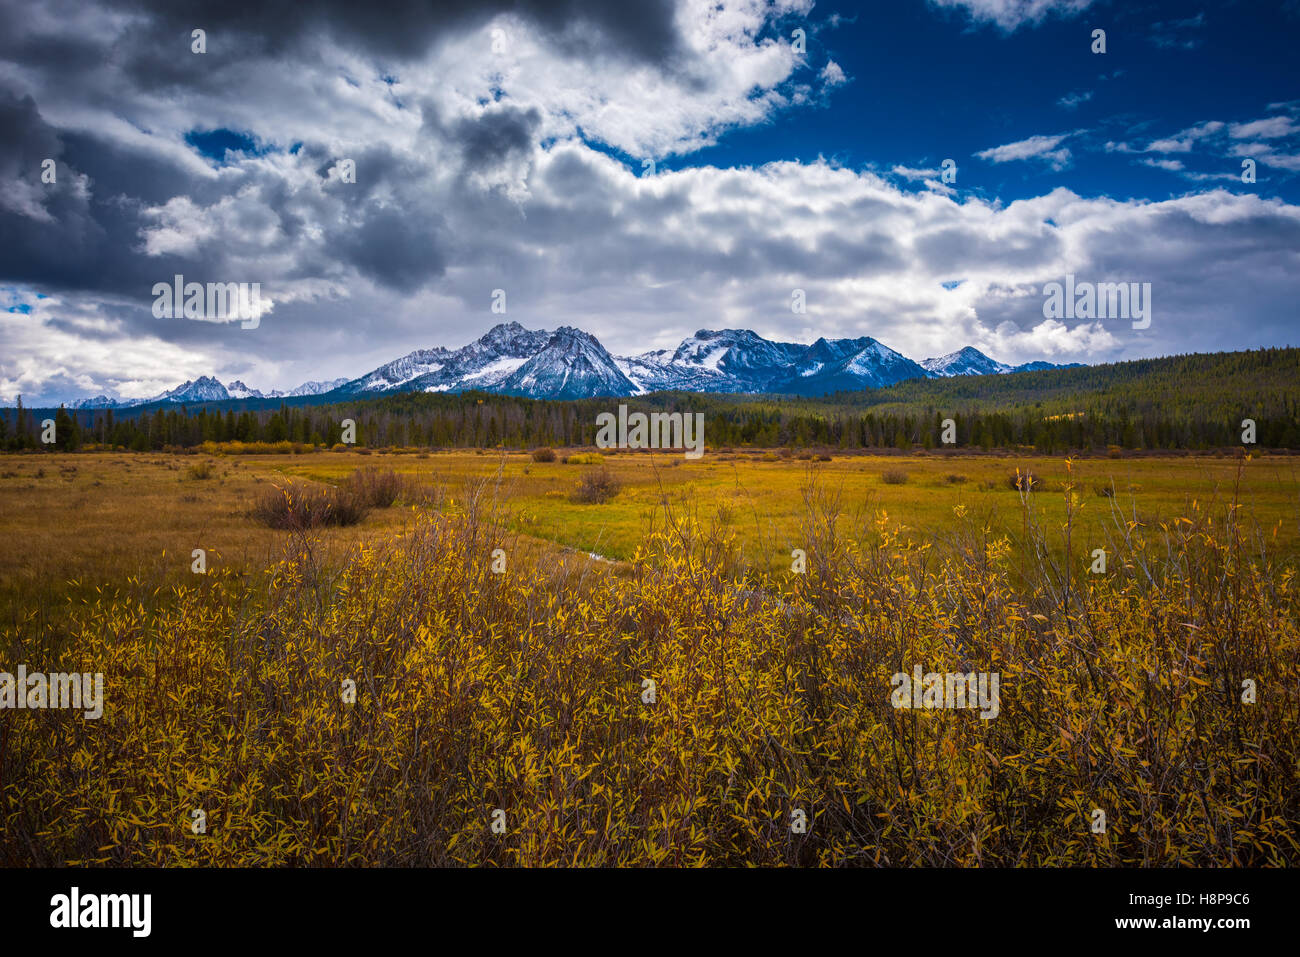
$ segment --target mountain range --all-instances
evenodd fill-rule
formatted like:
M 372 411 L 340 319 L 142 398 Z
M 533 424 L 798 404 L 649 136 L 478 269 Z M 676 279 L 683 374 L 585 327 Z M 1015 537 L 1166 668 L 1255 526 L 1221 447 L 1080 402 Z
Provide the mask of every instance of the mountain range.
M 116 399 L 106 395 L 80 400 L 70 404 L 69 408 L 85 409 L 120 408 L 164 402 L 214 402 L 253 398 L 274 398 L 294 396 L 309 396 L 325 394 L 348 382 L 347 376 L 331 381 L 309 381 L 289 391 L 273 390 L 265 393 L 247 386 L 238 379 L 224 386 L 216 377 L 203 376 L 196 380 L 189 380 L 177 387 L 150 398 L 130 400 Z
M 316 395 L 327 401 L 405 391 L 456 392 L 473 389 L 534 398 L 571 399 L 601 396 L 625 397 L 663 390 L 815 396 L 887 386 L 908 379 L 999 374 L 1065 367 L 1042 361 L 1010 367 L 969 346 L 948 355 L 915 362 L 870 337 L 818 340 L 810 345 L 770 341 L 745 329 L 700 330 L 673 350 L 656 350 L 629 357 L 613 357 L 593 335 L 573 327 L 533 331 L 513 322 L 498 324 L 474 342 L 455 350 L 440 347 L 416 350 L 357 378 L 307 382 L 292 390 L 261 392 L 237 380 L 227 384 L 207 375 L 145 400 L 120 400 L 104 396 L 73 402 L 72 409 L 119 408 L 158 403 L 193 403 Z

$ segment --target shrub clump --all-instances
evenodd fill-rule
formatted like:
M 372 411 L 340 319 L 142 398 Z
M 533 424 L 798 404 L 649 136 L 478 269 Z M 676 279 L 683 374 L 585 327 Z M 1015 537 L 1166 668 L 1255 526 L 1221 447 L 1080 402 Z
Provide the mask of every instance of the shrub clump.
M 602 467 L 600 470 L 587 473 L 580 480 L 572 497 L 573 501 L 584 504 L 600 504 L 611 500 L 620 490 L 620 485 L 607 468 Z
M 1011 489 L 1018 491 L 1027 491 L 1031 492 L 1038 491 L 1041 485 L 1041 480 L 1030 472 L 1017 469 L 1009 476 L 1008 482 Z
M 345 483 L 345 489 L 355 501 L 366 507 L 385 508 L 392 506 L 402 494 L 405 488 L 405 482 L 399 474 L 392 470 L 381 470 L 375 466 L 368 466 L 355 470 Z
M 532 462 L 545 463 L 555 462 L 557 458 L 556 452 L 551 447 L 540 447 L 535 449 L 531 453 Z
M 576 465 L 598 465 L 604 463 L 604 457 L 597 453 L 575 453 L 564 458 L 562 463 Z
M 908 480 L 908 474 L 905 470 L 897 468 L 891 468 L 884 471 L 881 476 L 883 483 L 891 485 L 900 485 L 905 484 Z
M 262 492 L 251 512 L 253 519 L 271 528 L 292 531 L 301 531 L 324 526 L 348 526 L 358 524 L 367 515 L 368 507 L 347 489 L 324 488 L 299 482 L 292 482 L 282 486 L 275 486 Z

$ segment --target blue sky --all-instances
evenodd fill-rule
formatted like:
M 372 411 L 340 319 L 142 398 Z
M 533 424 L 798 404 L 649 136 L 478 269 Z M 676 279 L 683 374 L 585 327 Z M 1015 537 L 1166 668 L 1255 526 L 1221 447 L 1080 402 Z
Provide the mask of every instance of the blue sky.
M 673 346 L 700 328 L 746 328 L 782 341 L 869 335 L 917 360 L 973 346 L 1000 361 L 1104 362 L 1146 356 L 1299 344 L 1300 256 L 1300 2 L 1120 3 L 1109 0 L 917 0 L 864 4 L 786 0 L 491 0 L 465 7 L 392 0 L 383 9 L 330 0 L 288 10 L 266 4 L 59 0 L 44 7 L 0 0 L 0 401 L 52 402 L 92 395 L 149 396 L 204 374 L 268 389 L 362 373 L 414 349 L 463 345 L 503 319 L 546 330 L 569 324 L 593 333 L 617 356 Z M 202 282 L 260 282 L 264 311 L 255 330 L 230 321 L 158 319 L 150 290 L 178 274 Z M 1151 283 L 1154 321 L 1142 329 L 1107 318 L 1048 318 L 1042 290 L 1070 273 L 1085 281 Z M 508 292 L 508 315 L 490 311 L 495 289 Z M 1106 53 L 1091 52 L 1096 28 L 1106 30 Z M 1241 181 L 1245 158 L 1256 161 L 1256 183 Z M 945 158 L 957 163 L 955 183 L 938 175 Z M 805 293 L 807 313 L 790 310 L 794 290 Z M 205 50 L 192 50 L 192 29 L 203 26 Z M 42 180 L 45 161 L 56 161 L 57 182 Z
M 1009 31 L 992 21 L 973 20 L 963 8 L 941 10 L 921 0 L 885 4 L 819 3 L 815 11 L 824 21 L 809 42 L 809 72 L 833 59 L 850 79 L 827 96 L 821 108 L 784 110 L 766 124 L 727 133 L 717 144 L 676 160 L 679 164 L 756 165 L 778 159 L 812 161 L 822 156 L 855 169 L 933 168 L 950 156 L 958 165 L 958 186 L 1006 201 L 1030 197 L 1063 185 L 1085 196 L 1168 198 L 1203 186 L 1185 173 L 1227 176 L 1214 183 L 1241 192 L 1241 157 L 1230 152 L 1244 143 L 1265 142 L 1293 160 L 1300 155 L 1300 71 L 1296 46 L 1300 36 L 1300 6 L 1293 3 L 1095 3 L 1078 16 L 1051 16 Z M 1189 151 L 1149 150 L 1150 145 L 1206 122 L 1242 123 L 1276 116 L 1292 118 L 1293 132 L 1269 139 L 1233 138 L 1227 128 Z M 975 154 L 1037 136 L 1064 136 L 1055 149 L 1069 149 L 1070 160 L 1059 170 L 1043 159 L 994 163 Z M 1254 193 L 1300 199 L 1300 161 L 1286 169 L 1259 163 Z M 1106 30 L 1106 53 L 1092 53 L 1092 29 Z M 1142 161 L 1179 160 L 1183 171 L 1163 169 Z

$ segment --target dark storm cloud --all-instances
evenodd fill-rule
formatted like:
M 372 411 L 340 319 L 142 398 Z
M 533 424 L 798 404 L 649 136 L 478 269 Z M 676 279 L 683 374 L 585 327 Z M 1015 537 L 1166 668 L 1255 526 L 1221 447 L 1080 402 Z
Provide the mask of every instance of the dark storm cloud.
M 359 223 L 353 224 L 335 240 L 337 246 L 361 273 L 381 285 L 403 292 L 413 292 L 445 271 L 446 259 L 441 235 L 442 217 L 417 217 L 390 206 L 368 208 Z
M 359 207 L 368 204 L 376 191 L 395 190 L 410 195 L 405 198 L 411 201 L 418 200 L 421 184 L 425 184 L 429 172 L 424 163 L 397 154 L 387 144 L 377 143 L 358 149 L 346 151 L 347 156 L 330 153 L 321 145 L 304 146 L 299 155 L 301 161 L 312 167 L 322 182 L 323 191 L 316 206 L 323 212 L 328 204 L 338 204 L 344 207 Z M 355 182 L 343 183 L 336 172 L 343 159 L 352 159 L 355 164 Z M 330 178 L 331 170 L 335 170 L 334 178 Z
M 181 196 L 204 208 L 252 186 L 296 256 L 281 272 L 286 277 L 338 276 L 349 267 L 399 293 L 418 288 L 445 269 L 447 241 L 440 216 L 427 208 L 430 171 L 380 144 L 347 150 L 358 166 L 356 183 L 325 181 L 315 196 L 289 187 L 278 176 L 239 165 L 220 178 L 201 176 L 152 142 L 129 143 L 83 129 L 58 131 L 42 119 L 37 101 L 0 88 L 0 121 L 5 124 L 0 163 L 6 178 L 38 183 L 40 158 L 60 156 L 60 183 L 33 191 L 48 215 L 39 221 L 12 206 L 0 208 L 0 242 L 6 250 L 0 278 L 47 287 L 141 297 L 159 275 L 188 270 L 221 273 L 224 258 L 218 245 L 197 241 L 195 248 L 158 255 L 142 255 L 141 243 L 154 222 L 145 213 Z M 353 2 L 289 3 L 140 2 L 117 0 L 77 10 L 89 19 L 70 26 L 56 3 L 44 19 L 16 4 L 0 0 L 0 21 L 20 29 L 0 31 L 0 57 L 35 68 L 45 90 L 115 112 L 108 98 L 115 82 L 126 93 L 187 87 L 223 99 L 233 63 L 280 54 L 285 71 L 312 39 L 322 37 L 377 58 L 415 58 L 444 37 L 480 26 L 500 13 L 512 13 L 551 37 L 558 48 L 600 37 L 601 55 L 667 63 L 679 45 L 669 0 L 624 5 L 580 0 L 359 4 Z M 490 106 L 480 114 L 440 120 L 431 100 L 424 100 L 425 122 L 435 163 L 456 156 L 462 175 L 481 173 L 530 154 L 543 121 L 540 111 L 504 103 Z M 251 137 L 198 117 L 185 138 L 191 149 L 213 159 L 212 141 Z M 327 144 L 307 141 L 301 145 L 298 161 L 324 179 L 341 158 Z M 190 30 L 205 29 L 211 61 L 188 56 Z M 323 225 L 330 239 L 323 247 L 304 241 L 308 225 Z M 135 17 L 126 31 L 101 19 L 105 13 Z M 374 201 L 378 192 L 398 199 L 399 210 Z M 75 172 L 87 177 L 79 190 L 72 189 Z
M 56 158 L 63 152 L 58 135 L 41 117 L 35 101 L 31 96 L 19 97 L 10 91 L 0 89 L 0 172 L 8 176 L 21 176 L 38 167 L 42 159 L 49 157 Z
M 193 173 L 177 164 L 173 158 L 161 155 L 155 151 L 103 138 L 79 131 L 65 131 L 61 133 L 67 165 L 89 176 L 95 197 L 106 200 L 124 196 L 145 205 L 160 205 L 195 188 Z
M 454 141 L 459 143 L 466 166 L 470 170 L 494 167 L 513 156 L 528 154 L 533 148 L 541 121 L 541 114 L 535 107 L 526 110 L 507 105 L 492 107 L 477 117 L 461 118 L 453 124 L 450 131 Z
M 180 267 L 182 260 L 169 256 L 147 262 L 134 251 L 138 243 L 138 201 L 109 194 L 97 197 L 84 183 L 80 160 L 97 155 L 112 180 L 112 150 L 101 153 L 80 137 L 70 137 L 66 149 L 58 132 L 45 122 L 32 99 L 0 90 L 0 179 L 15 185 L 9 202 L 0 207 L 0 280 L 17 281 L 72 289 L 141 294 L 142 284 L 161 270 Z M 56 182 L 47 184 L 41 182 L 41 162 L 48 158 L 56 159 Z M 33 199 L 26 211 L 13 208 L 19 192 Z
M 473 29 L 502 14 L 514 14 L 578 51 L 591 45 L 580 27 L 595 30 L 603 47 L 642 61 L 666 64 L 680 48 L 670 0 L 639 0 L 630 4 L 593 0 L 388 0 L 382 3 L 358 3 L 353 0 L 317 0 L 308 4 L 292 0 L 253 0 L 244 3 L 227 0 L 110 0 L 106 8 L 141 17 L 128 51 L 128 72 L 146 87 L 185 85 L 199 80 L 173 51 L 188 48 L 191 31 L 200 27 L 207 32 L 209 52 L 226 60 L 285 55 L 306 39 L 321 35 L 374 57 L 407 60 L 419 57 L 450 33 Z M 50 56 L 81 52 L 54 45 L 46 51 Z M 16 15 L 12 4 L 7 16 Z

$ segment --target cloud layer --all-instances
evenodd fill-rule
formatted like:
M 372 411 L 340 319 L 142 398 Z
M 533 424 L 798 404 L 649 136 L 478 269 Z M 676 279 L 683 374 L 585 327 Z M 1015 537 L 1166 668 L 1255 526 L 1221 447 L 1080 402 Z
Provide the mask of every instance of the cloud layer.
M 151 13 L 135 3 L 0 5 L 0 19 L 14 26 L 0 41 L 0 278 L 14 311 L 0 312 L 0 399 L 54 400 L 90 394 L 148 395 L 206 373 L 268 389 L 361 372 L 414 348 L 465 343 L 502 317 L 489 311 L 494 289 L 507 291 L 508 317 L 534 328 L 579 325 L 620 353 L 670 346 L 699 328 L 746 327 L 782 339 L 871 335 L 918 359 L 972 345 L 1003 361 L 1094 361 L 1199 348 L 1245 348 L 1291 336 L 1300 215 L 1298 207 L 1219 189 L 1154 201 L 1085 197 L 1063 188 L 1009 204 L 942 185 L 937 168 L 896 166 L 892 176 L 845 168 L 828 159 L 728 168 L 691 164 L 692 153 L 727 134 L 815 104 L 857 79 L 827 55 L 792 45 L 793 28 L 819 29 L 809 0 L 606 4 L 573 2 L 416 5 L 392 23 L 345 3 L 316 5 L 308 16 L 277 5 L 172 4 Z M 180 273 L 194 281 L 259 282 L 275 306 L 258 327 L 153 318 L 150 289 Z M 1122 322 L 1044 320 L 1041 286 L 1070 272 L 1084 279 L 1153 283 L 1153 325 L 1140 333 Z M 1286 114 L 1186 131 L 1129 151 L 1172 160 L 1210 136 L 1235 151 L 1263 143 L 1273 156 L 1293 131 Z M 1069 133 L 1034 136 L 977 153 L 986 162 L 1032 161 L 1057 170 L 1070 165 Z M 1009 29 L 1087 4 L 999 3 L 966 3 L 971 13 Z M 808 313 L 790 312 L 792 290 L 806 290 Z M 191 53 L 194 28 L 206 30 L 207 54 Z M 58 180 L 41 182 L 42 160 L 53 158 Z

